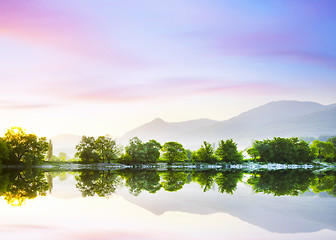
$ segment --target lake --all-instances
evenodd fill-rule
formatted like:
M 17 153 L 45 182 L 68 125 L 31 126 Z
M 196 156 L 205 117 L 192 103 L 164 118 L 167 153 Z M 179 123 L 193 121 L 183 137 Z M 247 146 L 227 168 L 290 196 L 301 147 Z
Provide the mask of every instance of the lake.
M 0 176 L 0 239 L 9 240 L 15 239 L 82 240 L 134 239 L 159 240 L 188 239 L 192 240 L 227 239 L 336 239 L 336 171 L 321 172 L 306 169 L 245 172 L 241 170 L 161 170 L 126 169 L 114 170 L 100 170 L 56 171 L 36 169 L 19 170 L 11 169 L 2 169 Z

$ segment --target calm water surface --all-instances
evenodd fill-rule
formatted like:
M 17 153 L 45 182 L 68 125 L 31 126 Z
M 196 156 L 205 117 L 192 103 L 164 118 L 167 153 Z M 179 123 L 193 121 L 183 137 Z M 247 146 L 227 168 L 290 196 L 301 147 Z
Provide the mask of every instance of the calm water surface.
M 317 173 L 305 170 L 288 170 L 248 173 L 240 171 L 150 171 L 136 170 L 64 172 L 46 172 L 36 170 L 3 170 L 0 175 L 0 239 L 32 239 L 37 240 L 44 239 L 82 239 L 86 240 L 129 239 L 236 239 L 336 239 L 336 172 Z

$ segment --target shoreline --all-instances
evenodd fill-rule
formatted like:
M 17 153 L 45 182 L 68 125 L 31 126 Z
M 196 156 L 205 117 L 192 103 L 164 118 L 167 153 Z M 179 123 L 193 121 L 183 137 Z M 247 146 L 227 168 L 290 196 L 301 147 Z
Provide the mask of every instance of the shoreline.
M 126 164 L 120 163 L 90 163 L 56 162 L 45 163 L 38 165 L 32 165 L 28 166 L 24 165 L 2 165 L 2 169 L 31 169 L 36 168 L 53 171 L 55 170 L 64 171 L 95 170 L 103 170 L 103 171 L 127 169 L 146 170 L 157 170 L 161 171 L 174 170 L 199 170 L 203 171 L 210 170 L 225 171 L 232 170 L 257 171 L 268 170 L 266 171 L 287 170 L 294 170 L 298 169 L 307 170 L 315 170 L 319 171 L 336 170 L 336 164 L 324 163 L 298 164 L 290 164 L 268 163 L 256 163 L 252 162 L 246 163 L 229 164 L 201 163 L 191 163 L 169 164 L 160 162 L 158 163 Z

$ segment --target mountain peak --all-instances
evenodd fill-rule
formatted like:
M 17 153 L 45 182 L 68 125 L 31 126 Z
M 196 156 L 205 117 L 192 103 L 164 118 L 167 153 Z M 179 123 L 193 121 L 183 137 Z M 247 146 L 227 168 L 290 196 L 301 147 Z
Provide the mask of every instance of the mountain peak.
M 150 122 L 152 123 L 166 123 L 163 119 L 159 118 L 155 118 L 155 119 Z

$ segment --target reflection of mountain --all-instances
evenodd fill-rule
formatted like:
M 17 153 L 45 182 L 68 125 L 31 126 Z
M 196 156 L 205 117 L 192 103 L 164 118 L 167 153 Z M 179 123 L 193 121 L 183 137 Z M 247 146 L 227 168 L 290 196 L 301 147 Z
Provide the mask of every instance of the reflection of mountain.
M 139 196 L 135 197 L 124 191 L 118 192 L 128 201 L 158 215 L 171 211 L 187 212 L 197 214 L 214 214 L 220 212 L 229 214 L 242 220 L 265 229 L 272 232 L 284 233 L 313 232 L 321 230 L 326 228 L 335 231 L 336 214 L 330 214 L 336 212 L 335 198 L 303 197 L 274 197 L 270 195 L 258 194 L 251 193 L 251 189 L 246 184 L 240 183 L 236 192 L 232 195 L 218 193 L 217 190 L 204 193 L 198 184 L 186 184 L 182 190 L 173 193 L 162 190 L 154 195 L 149 193 L 143 192 Z
M 250 110 L 228 120 L 218 122 L 206 119 L 195 120 L 177 123 L 168 123 L 160 119 L 156 119 L 125 134 L 121 139 L 124 144 L 129 139 L 136 136 L 145 141 L 151 139 L 155 139 L 161 142 L 172 140 L 180 142 L 189 148 L 198 148 L 204 140 L 211 142 L 216 142 L 221 139 L 225 139 L 232 138 L 240 144 L 245 146 L 250 144 L 252 139 L 271 138 L 275 136 L 289 137 L 296 136 L 302 137 L 307 136 L 336 135 L 336 104 L 325 106 L 317 103 L 309 102 L 287 101 L 280 101 L 278 102 L 272 102 L 262 106 Z

